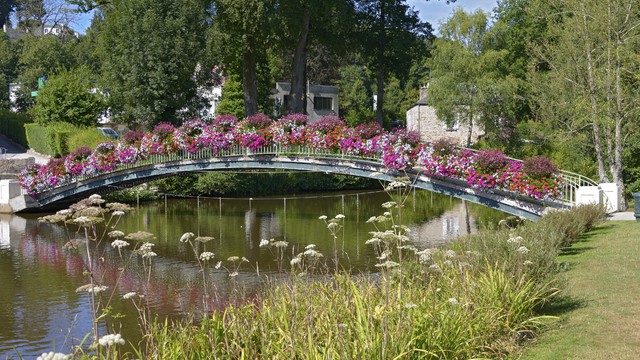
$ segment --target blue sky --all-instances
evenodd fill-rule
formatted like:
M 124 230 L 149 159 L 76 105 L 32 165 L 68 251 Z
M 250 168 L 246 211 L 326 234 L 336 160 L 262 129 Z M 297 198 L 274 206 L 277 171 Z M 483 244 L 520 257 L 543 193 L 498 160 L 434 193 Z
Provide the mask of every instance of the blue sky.
M 446 0 L 408 0 L 407 3 L 419 12 L 419 16 L 423 20 L 431 23 L 437 32 L 440 23 L 450 16 L 455 8 L 461 7 L 468 12 L 475 12 L 478 8 L 490 13 L 497 4 L 497 0 L 458 0 L 454 3 L 446 4 Z M 92 14 L 82 14 L 77 20 L 74 29 L 83 33 L 90 25 Z

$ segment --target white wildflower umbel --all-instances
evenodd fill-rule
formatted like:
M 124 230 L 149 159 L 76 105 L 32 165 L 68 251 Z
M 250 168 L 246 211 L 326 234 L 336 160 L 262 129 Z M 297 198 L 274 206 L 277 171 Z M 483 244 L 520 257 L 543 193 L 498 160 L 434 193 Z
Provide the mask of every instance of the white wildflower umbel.
M 270 241 L 265 239 L 262 239 L 260 242 L 259 247 L 268 247 L 270 245 Z
M 459 303 L 457 299 L 452 297 L 448 299 L 449 304 L 454 305 L 458 305 Z
M 523 246 L 520 246 L 516 251 L 521 254 L 525 255 L 530 251 L 527 247 Z
M 117 239 L 118 240 L 114 240 L 111 244 L 112 247 L 117 249 L 119 250 L 125 247 L 129 246 L 129 244 L 128 242 L 123 240 Z
M 183 234 L 180 239 L 180 242 L 184 243 L 188 242 L 195 237 L 195 234 L 191 232 L 187 232 Z
M 109 231 L 108 236 L 111 238 L 119 238 L 124 236 L 125 235 L 124 232 L 123 232 L 119 230 L 114 230 L 110 232 Z
M 200 260 L 204 262 L 207 262 L 213 259 L 215 254 L 213 252 L 209 252 L 205 251 L 200 254 Z
M 70 353 L 69 355 L 62 353 L 48 352 L 50 353 L 44 353 L 37 358 L 37 360 L 65 360 L 70 359 L 72 355 Z
M 341 214 L 339 214 L 335 216 L 335 219 L 339 219 L 338 220 L 346 218 L 345 217 L 345 215 Z
M 99 344 L 104 347 L 107 347 L 115 345 L 124 345 L 125 341 L 120 334 L 109 334 L 101 337 L 98 341 Z
M 126 300 L 134 298 L 137 294 L 136 292 L 129 292 L 125 294 L 121 297 Z
M 301 263 L 301 259 L 298 257 L 294 257 L 296 258 L 291 259 L 290 264 L 292 266 L 299 265 Z

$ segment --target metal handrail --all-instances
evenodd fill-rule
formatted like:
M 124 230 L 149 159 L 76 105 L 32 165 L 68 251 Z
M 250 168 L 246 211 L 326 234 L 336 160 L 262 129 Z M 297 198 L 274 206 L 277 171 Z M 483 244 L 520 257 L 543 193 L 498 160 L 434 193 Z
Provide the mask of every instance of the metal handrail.
M 75 183 L 121 171 L 161 164 L 165 164 L 180 161 L 210 159 L 214 158 L 221 159 L 236 157 L 257 156 L 296 156 L 337 159 L 352 159 L 356 160 L 378 162 L 382 161 L 382 155 L 366 156 L 360 156 L 346 153 L 338 149 L 316 148 L 302 145 L 284 146 L 273 144 L 254 150 L 250 150 L 235 143 L 231 148 L 221 150 L 216 153 L 210 148 L 201 149 L 194 153 L 183 150 L 167 154 L 153 154 L 133 164 L 120 164 L 113 170 L 96 174 L 77 176 L 70 175 L 49 190 L 55 189 Z M 569 206 L 574 206 L 576 202 L 576 190 L 581 186 L 599 186 L 596 182 L 589 178 L 579 174 L 563 170 L 559 170 L 563 182 L 562 197 L 555 200 Z M 477 150 L 458 147 L 462 149 L 477 152 Z M 522 160 L 509 158 L 514 161 L 522 162 Z

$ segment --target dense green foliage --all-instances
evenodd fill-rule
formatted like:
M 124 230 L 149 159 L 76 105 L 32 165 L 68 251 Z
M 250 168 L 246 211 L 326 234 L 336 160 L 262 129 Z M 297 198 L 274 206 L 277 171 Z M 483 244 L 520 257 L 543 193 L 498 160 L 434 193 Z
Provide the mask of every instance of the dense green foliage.
M 26 114 L 14 113 L 0 108 L 0 133 L 8 137 L 14 141 L 24 146 L 28 145 L 25 127 L 24 125 L 32 122 L 31 118 Z
M 175 195 L 251 196 L 260 196 L 305 193 L 315 191 L 324 191 L 375 188 L 380 186 L 379 182 L 375 180 L 332 174 L 296 172 L 269 173 L 253 172 L 213 172 L 196 175 L 188 175 L 154 181 L 153 184 L 162 192 Z
M 204 45 L 205 27 L 207 12 L 202 1 L 192 0 L 178 2 L 170 0 L 119 0 L 108 3 L 103 10 L 103 21 L 98 39 L 98 51 L 102 60 L 102 74 L 110 94 L 113 114 L 121 116 L 124 121 L 130 124 L 136 123 L 151 126 L 163 121 L 176 121 L 177 112 L 182 109 L 197 110 L 196 91 L 193 75 L 198 61 L 198 55 Z
M 70 150 L 69 143 L 69 137 L 76 132 L 77 132 L 78 128 L 68 123 L 54 123 L 44 126 L 37 124 L 26 124 L 25 126 L 27 142 L 29 147 L 39 153 L 57 157 L 64 156 L 68 154 Z
M 68 137 L 67 142 L 67 147 L 72 151 L 82 146 L 86 146 L 91 148 L 95 148 L 98 144 L 102 143 L 108 140 L 104 135 L 93 126 L 89 127 L 79 127 L 72 132 Z
M 105 99 L 98 88 L 88 80 L 92 76 L 90 70 L 86 67 L 80 67 L 67 71 L 63 69 L 49 77 L 44 88 L 40 90 L 34 106 L 30 109 L 30 113 L 36 122 L 45 126 L 52 123 L 65 122 L 78 126 L 93 127 L 97 126 L 99 117 L 105 111 Z

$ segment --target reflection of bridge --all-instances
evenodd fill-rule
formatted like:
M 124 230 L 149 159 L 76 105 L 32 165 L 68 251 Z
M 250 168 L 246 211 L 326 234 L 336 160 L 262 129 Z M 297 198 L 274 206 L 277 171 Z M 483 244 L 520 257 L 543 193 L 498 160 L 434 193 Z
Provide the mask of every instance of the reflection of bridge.
M 389 171 L 379 159 L 355 157 L 340 153 L 332 153 L 326 150 L 315 150 L 307 148 L 284 152 L 279 147 L 264 147 L 259 151 L 248 153 L 246 149 L 234 148 L 216 156 L 204 151 L 194 154 L 151 155 L 148 159 L 132 165 L 121 166 L 115 171 L 90 177 L 69 177 L 65 183 L 36 195 L 37 204 L 27 202 L 23 208 L 14 210 L 44 210 L 57 208 L 95 193 L 103 193 L 113 191 L 116 187 L 131 186 L 152 180 L 191 172 L 277 169 L 331 173 L 378 179 L 382 181 L 394 181 L 400 174 L 396 171 Z M 497 209 L 511 214 L 534 219 L 539 217 L 546 208 L 567 208 L 573 206 L 576 189 L 584 185 L 595 185 L 589 180 L 576 174 L 563 172 L 564 189 L 562 198 L 549 201 L 536 200 L 516 193 L 494 190 L 481 190 L 472 188 L 463 180 L 439 177 L 431 177 L 414 170 L 408 170 L 406 174 L 415 187 L 451 196 Z

